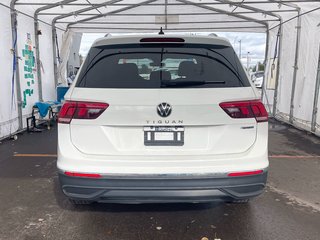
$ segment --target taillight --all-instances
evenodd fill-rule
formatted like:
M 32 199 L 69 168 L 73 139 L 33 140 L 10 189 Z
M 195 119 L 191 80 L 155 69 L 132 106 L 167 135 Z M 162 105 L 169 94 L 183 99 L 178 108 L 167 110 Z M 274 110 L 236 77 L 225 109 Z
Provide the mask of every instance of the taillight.
M 257 122 L 263 122 L 268 121 L 268 114 L 263 104 L 260 100 L 252 100 L 250 101 L 242 101 L 228 102 L 224 102 L 219 104 L 220 106 L 230 117 L 235 118 L 255 118 Z
M 65 175 L 73 177 L 77 177 L 92 178 L 99 178 L 103 177 L 99 174 L 85 173 L 70 172 L 66 171 L 65 173 L 64 171 Z
M 70 101 L 66 101 L 63 105 L 59 113 L 58 118 L 58 122 L 61 123 L 69 124 L 70 123 L 72 119 L 95 119 L 101 115 L 108 107 L 109 105 L 106 103 L 90 102 Z
M 228 174 L 229 177 L 234 177 L 247 176 L 254 175 L 258 175 L 263 173 L 263 170 L 257 170 L 255 171 L 239 172 L 233 172 Z

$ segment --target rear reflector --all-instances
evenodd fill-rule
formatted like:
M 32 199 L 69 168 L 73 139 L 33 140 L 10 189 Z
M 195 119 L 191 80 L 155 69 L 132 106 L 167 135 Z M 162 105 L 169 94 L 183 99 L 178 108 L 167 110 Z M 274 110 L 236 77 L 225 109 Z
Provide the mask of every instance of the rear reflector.
M 108 107 L 109 106 L 107 103 L 87 102 L 70 101 L 66 101 L 63 105 L 59 113 L 58 118 L 58 122 L 61 123 L 69 124 L 70 123 L 72 119 L 95 119 L 99 117 Z
M 139 41 L 141 42 L 146 43 L 164 42 L 170 42 L 177 43 L 181 43 L 185 42 L 185 40 L 181 38 L 143 38 Z
M 229 177 L 233 177 L 244 176 L 257 175 L 263 173 L 263 170 L 258 170 L 254 171 L 240 172 L 233 172 L 228 174 Z
M 74 177 L 78 177 L 91 178 L 100 178 L 103 177 L 99 174 L 82 173 L 71 172 L 67 172 L 66 170 L 65 175 Z
M 268 114 L 263 104 L 260 100 L 253 100 L 249 101 L 242 101 L 228 102 L 224 102 L 219 104 L 222 109 L 232 118 L 255 118 L 257 122 L 264 122 L 268 121 Z

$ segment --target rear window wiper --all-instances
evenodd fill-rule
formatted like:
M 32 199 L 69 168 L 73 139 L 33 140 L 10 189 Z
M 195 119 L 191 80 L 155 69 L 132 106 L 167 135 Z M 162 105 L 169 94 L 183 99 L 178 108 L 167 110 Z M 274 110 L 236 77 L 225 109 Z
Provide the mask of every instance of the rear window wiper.
M 161 87 L 173 87 L 188 86 L 192 86 L 210 84 L 224 84 L 227 82 L 223 81 L 192 81 L 194 80 L 186 81 L 178 81 L 166 80 L 162 80 L 161 83 Z

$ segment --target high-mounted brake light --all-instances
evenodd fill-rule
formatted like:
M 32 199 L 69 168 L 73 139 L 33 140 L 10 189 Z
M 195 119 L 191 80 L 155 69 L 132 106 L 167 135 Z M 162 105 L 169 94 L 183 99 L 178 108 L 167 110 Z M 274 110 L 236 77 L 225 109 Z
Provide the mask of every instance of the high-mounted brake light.
M 59 113 L 58 118 L 58 122 L 61 123 L 69 124 L 70 123 L 72 119 L 95 119 L 97 118 L 108 108 L 109 104 L 105 103 L 90 102 L 68 101 L 66 101 L 63 105 Z
M 151 43 L 164 42 L 171 43 L 169 42 L 176 43 L 182 43 L 186 41 L 182 38 L 142 38 L 140 41 L 140 42 L 145 43 Z
M 233 172 L 228 174 L 229 177 L 236 177 L 245 176 L 258 175 L 263 173 L 263 170 L 258 170 L 254 171 L 240 172 Z
M 70 172 L 67 171 L 63 173 L 65 174 L 65 175 L 73 177 L 77 177 L 92 178 L 99 178 L 103 177 L 99 174 L 84 173 Z
M 228 102 L 224 102 L 219 104 L 222 109 L 232 118 L 255 118 L 257 122 L 264 122 L 268 121 L 268 114 L 263 104 L 260 100 L 253 100 L 249 101 L 242 101 Z

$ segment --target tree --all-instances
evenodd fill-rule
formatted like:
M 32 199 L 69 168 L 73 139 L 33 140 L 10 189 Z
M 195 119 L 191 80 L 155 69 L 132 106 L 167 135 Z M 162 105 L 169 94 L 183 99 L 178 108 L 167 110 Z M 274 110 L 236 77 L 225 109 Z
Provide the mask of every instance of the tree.
M 263 71 L 265 70 L 265 68 L 264 64 L 260 63 L 262 62 L 258 62 L 258 64 L 254 66 L 252 70 L 254 71 L 252 72 Z M 257 68 L 258 65 L 258 70 Z

